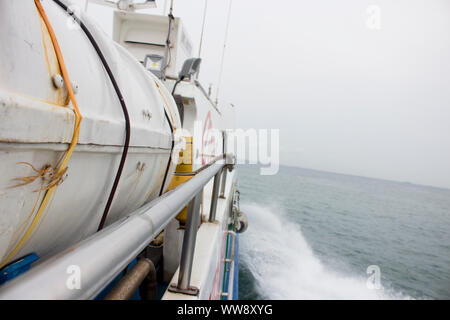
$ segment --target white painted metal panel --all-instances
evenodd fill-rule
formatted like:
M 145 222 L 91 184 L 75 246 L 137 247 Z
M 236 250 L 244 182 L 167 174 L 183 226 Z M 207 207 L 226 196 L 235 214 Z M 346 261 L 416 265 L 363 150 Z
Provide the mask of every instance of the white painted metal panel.
M 166 51 L 165 47 L 167 38 L 169 32 L 169 18 L 166 16 L 160 16 L 133 12 L 115 11 L 114 16 L 113 39 L 125 48 L 136 57 L 139 61 L 143 62 L 146 54 L 158 54 L 165 57 Z M 172 23 L 170 34 L 170 43 L 171 43 L 169 56 L 167 59 L 168 66 L 165 74 L 172 77 L 177 77 L 185 60 L 193 56 L 193 49 L 191 40 L 179 18 L 175 18 Z

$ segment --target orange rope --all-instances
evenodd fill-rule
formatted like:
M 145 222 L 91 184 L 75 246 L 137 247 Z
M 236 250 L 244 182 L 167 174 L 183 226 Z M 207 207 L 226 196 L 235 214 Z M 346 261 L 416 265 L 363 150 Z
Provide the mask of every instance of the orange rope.
M 75 97 L 61 51 L 53 29 L 39 0 L 35 0 L 35 4 L 40 15 L 44 21 L 50 35 L 54 48 L 66 86 L 75 114 L 75 125 L 72 140 L 63 158 L 59 167 L 56 171 L 55 175 L 61 177 L 67 169 L 67 165 L 78 142 L 80 126 L 82 117 L 79 111 Z M 55 182 L 49 185 L 49 187 L 36 214 L 27 230 L 13 250 L 8 255 L 4 261 L 0 264 L 0 268 L 7 264 L 10 259 L 20 250 L 29 238 L 37 225 L 44 211 L 56 188 L 60 184 Z
M 154 81 L 160 94 L 162 98 L 164 103 L 165 103 L 167 109 L 168 109 L 172 122 L 172 124 L 175 131 L 177 129 L 174 117 L 171 110 L 168 102 L 157 81 L 156 80 Z

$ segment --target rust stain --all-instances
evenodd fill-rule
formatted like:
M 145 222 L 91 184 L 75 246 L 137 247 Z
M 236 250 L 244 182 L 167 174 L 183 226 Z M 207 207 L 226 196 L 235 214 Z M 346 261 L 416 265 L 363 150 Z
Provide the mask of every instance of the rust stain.
M 145 201 L 151 200 L 150 199 L 154 196 L 158 196 L 164 176 L 166 168 L 165 167 L 161 167 L 156 175 L 156 176 L 160 178 L 157 180 L 161 181 L 161 185 L 160 183 L 155 183 L 150 189 L 145 196 Z
M 61 74 L 60 66 L 47 28 L 41 16 L 39 16 L 40 25 L 42 37 L 42 41 L 43 45 L 47 68 L 49 76 L 49 80 L 51 83 L 53 75 L 57 74 Z M 51 84 L 50 89 L 51 91 L 47 99 L 53 104 L 60 106 L 68 106 L 69 98 L 67 90 L 65 87 L 58 89 L 54 88 Z
M 57 107 L 61 107 L 63 105 L 52 102 L 54 101 L 44 100 L 40 99 L 33 96 L 28 96 L 28 95 L 16 92 L 11 92 L 12 97 L 13 96 L 18 96 L 27 99 L 37 102 L 44 103 L 49 105 L 56 108 L 51 110 L 55 112 Z M 68 110 L 65 112 L 67 119 L 65 120 L 69 121 L 72 121 L 71 115 L 73 115 L 73 112 Z M 14 99 L 13 104 L 14 102 L 17 106 L 17 103 Z M 1 104 L 3 104 L 1 100 L 0 103 Z
M 41 226 L 43 222 L 47 216 L 50 210 L 52 205 L 55 198 L 56 192 L 52 194 L 49 202 L 39 222 L 39 223 L 33 233 L 30 237 L 30 241 L 34 235 L 38 233 Z
M 8 252 L 12 250 L 13 248 L 12 244 L 14 244 L 18 242 L 20 238 L 23 234 L 28 226 L 33 215 L 34 215 L 37 204 L 38 204 L 42 194 L 43 193 L 39 192 L 34 203 L 33 207 L 31 211 L 25 219 L 24 221 L 20 222 L 20 223 L 17 227 L 13 233 L 12 237 L 11 235 L 11 240 L 8 246 Z M 25 202 L 24 200 L 24 204 L 25 206 Z
M 42 41 L 44 49 L 44 52 L 46 60 L 47 69 L 50 77 L 52 76 L 52 70 L 49 59 L 48 55 L 48 51 L 47 44 L 48 42 L 45 35 L 46 34 L 44 30 L 45 30 L 45 26 L 42 20 L 42 18 L 41 17 L 39 21 L 40 23 L 41 33 L 42 37 Z
M 142 176 L 145 169 L 146 164 L 145 162 L 141 163 L 140 160 L 137 165 L 136 171 L 133 173 L 136 174 L 137 172 L 137 175 L 133 182 L 132 183 L 132 187 L 129 192 L 128 195 L 127 199 L 127 203 L 130 203 L 131 198 L 134 194 L 137 188 Z

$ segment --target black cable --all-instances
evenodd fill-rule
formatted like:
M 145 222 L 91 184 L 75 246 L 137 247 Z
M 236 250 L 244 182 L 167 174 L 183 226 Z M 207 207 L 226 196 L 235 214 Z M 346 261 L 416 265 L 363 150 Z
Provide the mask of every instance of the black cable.
M 177 79 L 172 90 L 172 96 L 174 95 L 177 85 L 185 78 L 183 77 L 181 77 Z
M 168 122 L 169 126 L 171 130 L 172 136 L 172 140 L 171 151 L 166 169 L 162 185 L 160 191 L 159 195 L 161 196 L 163 193 L 165 184 L 166 184 L 167 177 L 170 167 L 172 160 L 172 156 L 174 148 L 174 140 L 175 142 L 174 136 L 174 132 L 172 124 L 169 119 L 168 115 L 165 109 L 164 110 L 165 116 Z
M 75 19 L 90 41 L 97 53 L 110 79 L 115 90 L 121 105 L 125 121 L 125 129 L 126 133 L 125 137 L 125 141 L 121 158 L 120 162 L 112 188 L 99 225 L 98 227 L 98 231 L 102 229 L 104 225 L 110 209 L 115 193 L 117 189 L 124 166 L 126 160 L 129 147 L 130 137 L 130 121 L 128 111 L 125 102 L 118 85 L 112 72 L 105 58 L 93 36 L 81 20 L 75 14 L 72 10 L 68 10 L 67 6 L 58 0 L 52 0 L 71 16 Z
M 164 66 L 161 70 L 164 76 L 164 80 L 165 78 L 165 72 L 168 66 L 170 65 L 172 58 L 170 47 L 171 43 L 170 38 L 171 33 L 172 21 L 175 19 L 173 15 L 172 14 L 172 7 L 171 10 L 168 16 L 169 20 L 169 25 L 168 32 L 166 40 L 167 58 L 168 58 Z

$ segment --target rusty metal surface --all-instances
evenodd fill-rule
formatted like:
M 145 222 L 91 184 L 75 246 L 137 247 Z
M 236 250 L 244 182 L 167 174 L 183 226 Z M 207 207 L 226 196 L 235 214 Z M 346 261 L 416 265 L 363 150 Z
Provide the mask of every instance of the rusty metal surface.
M 143 258 L 145 259 L 139 259 L 136 263 L 117 284 L 107 295 L 104 300 L 127 300 L 131 298 L 134 293 L 139 287 L 144 280 L 146 278 L 150 271 L 155 272 L 155 269 L 152 262 L 150 260 Z

